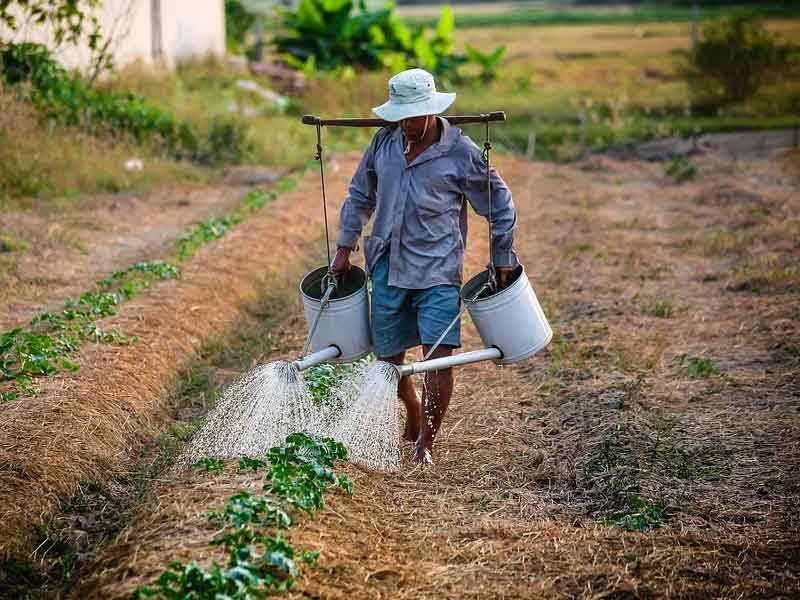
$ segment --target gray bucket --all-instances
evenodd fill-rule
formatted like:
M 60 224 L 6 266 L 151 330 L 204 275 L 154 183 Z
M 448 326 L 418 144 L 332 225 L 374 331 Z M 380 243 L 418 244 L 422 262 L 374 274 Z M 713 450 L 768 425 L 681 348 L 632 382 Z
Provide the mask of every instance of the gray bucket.
M 339 348 L 341 354 L 330 362 L 349 362 L 366 356 L 371 350 L 369 307 L 366 272 L 359 267 L 353 265 L 348 274 L 341 279 L 327 306 L 323 310 L 309 346 L 310 352 L 316 352 L 333 345 Z M 320 312 L 322 298 L 324 294 L 323 281 L 328 271 L 327 267 L 320 267 L 308 273 L 301 281 L 300 288 L 307 323 L 309 330 Z
M 496 347 L 503 353 L 502 357 L 495 362 L 499 364 L 509 364 L 519 362 L 532 356 L 548 345 L 552 337 L 552 331 L 523 267 L 520 265 L 512 275 L 512 283 L 502 290 L 493 294 L 487 290 L 475 302 L 468 304 L 467 308 L 486 347 Z M 468 281 L 462 288 L 461 295 L 463 300 L 470 300 L 486 282 L 488 277 L 488 271 L 484 271 Z

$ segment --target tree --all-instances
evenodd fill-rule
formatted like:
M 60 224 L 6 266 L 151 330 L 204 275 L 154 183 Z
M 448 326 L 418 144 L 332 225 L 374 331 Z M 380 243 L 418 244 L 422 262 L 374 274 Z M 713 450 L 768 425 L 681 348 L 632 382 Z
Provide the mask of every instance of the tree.
M 66 42 L 76 44 L 85 38 L 90 49 L 97 50 L 101 37 L 99 21 L 91 11 L 99 5 L 101 0 L 0 0 L 0 24 L 4 24 L 14 33 L 21 24 L 28 23 L 52 26 L 55 42 L 59 44 Z
M 695 96 L 707 96 L 721 93 L 723 102 L 727 104 L 742 102 L 752 97 L 761 86 L 777 76 L 789 65 L 790 47 L 778 43 L 776 39 L 755 17 L 743 13 L 718 21 L 712 22 L 703 27 L 701 38 L 690 51 L 688 75 L 690 85 Z

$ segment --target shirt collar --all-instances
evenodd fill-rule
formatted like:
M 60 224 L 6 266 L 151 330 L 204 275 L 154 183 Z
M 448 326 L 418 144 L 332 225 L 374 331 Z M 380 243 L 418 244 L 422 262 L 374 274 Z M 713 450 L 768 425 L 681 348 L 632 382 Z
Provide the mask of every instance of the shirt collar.
M 461 135 L 461 130 L 451 125 L 447 119 L 437 116 L 441 129 L 440 139 L 429 147 L 412 162 L 406 166 L 411 167 L 444 155 L 448 153 L 457 139 Z M 402 130 L 398 124 L 394 134 L 394 138 L 401 154 L 403 155 L 405 139 Z

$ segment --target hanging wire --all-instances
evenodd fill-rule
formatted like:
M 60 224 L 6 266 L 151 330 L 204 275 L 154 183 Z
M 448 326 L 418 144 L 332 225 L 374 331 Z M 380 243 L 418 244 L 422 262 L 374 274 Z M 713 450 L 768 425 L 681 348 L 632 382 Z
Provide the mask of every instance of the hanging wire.
M 321 140 L 321 124 L 317 122 L 316 127 L 317 137 L 316 154 L 315 158 L 318 162 L 319 160 L 322 195 L 325 232 L 325 242 L 327 261 L 328 271 L 330 271 L 331 265 L 331 259 L 329 237 L 326 195 L 323 160 L 323 148 Z
M 488 115 L 484 115 L 487 117 L 485 121 L 485 138 L 483 154 L 483 158 L 486 169 L 486 183 L 488 198 L 488 210 L 489 228 L 488 237 L 489 251 L 488 280 L 489 287 L 493 292 L 497 290 L 497 283 L 494 263 L 493 252 L 492 226 L 493 224 L 493 208 L 491 182 L 491 175 L 490 152 L 492 148 L 490 137 L 490 123 L 488 119 Z

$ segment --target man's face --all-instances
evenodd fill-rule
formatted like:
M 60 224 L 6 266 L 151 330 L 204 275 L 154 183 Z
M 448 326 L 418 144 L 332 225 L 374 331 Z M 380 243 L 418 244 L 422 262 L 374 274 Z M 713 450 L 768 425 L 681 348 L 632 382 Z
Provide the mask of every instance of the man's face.
M 428 115 L 408 118 L 400 121 L 400 126 L 407 140 L 413 142 L 417 142 L 421 140 L 426 130 L 426 123 L 430 116 Z

